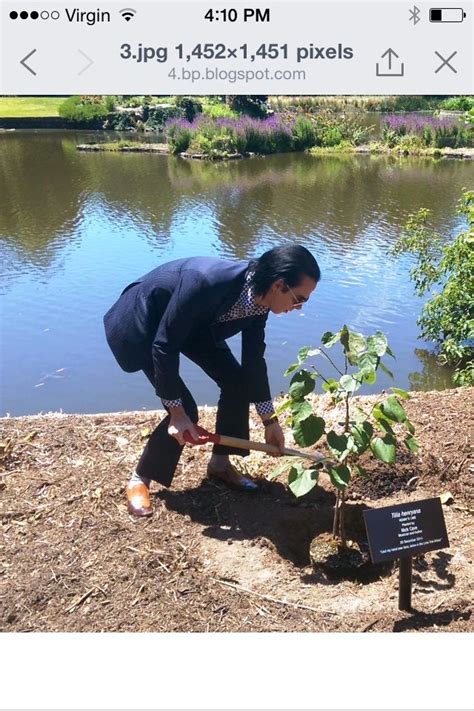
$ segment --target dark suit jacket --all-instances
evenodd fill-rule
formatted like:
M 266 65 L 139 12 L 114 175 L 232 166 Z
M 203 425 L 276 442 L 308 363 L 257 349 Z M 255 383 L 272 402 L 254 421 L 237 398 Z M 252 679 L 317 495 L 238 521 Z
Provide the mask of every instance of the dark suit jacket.
M 156 395 L 170 400 L 180 398 L 179 369 L 179 356 L 184 344 L 204 336 L 209 340 L 209 333 L 216 344 L 242 331 L 242 352 L 241 361 L 249 402 L 257 402 L 271 399 L 264 353 L 265 349 L 264 332 L 267 315 L 244 318 L 215 324 L 217 318 L 228 311 L 238 298 L 244 285 L 248 262 L 204 257 L 193 257 L 166 263 L 127 286 L 117 301 L 104 317 L 107 341 L 119 365 L 127 372 L 135 372 L 150 364 L 150 355 L 154 366 Z

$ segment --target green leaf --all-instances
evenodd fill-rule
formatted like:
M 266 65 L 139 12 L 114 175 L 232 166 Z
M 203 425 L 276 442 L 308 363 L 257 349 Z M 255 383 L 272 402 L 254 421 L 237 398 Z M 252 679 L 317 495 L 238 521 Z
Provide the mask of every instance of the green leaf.
M 353 375 L 362 382 L 369 384 L 375 384 L 377 377 L 375 369 L 371 368 L 364 368 L 360 370 L 360 372 Z
M 380 404 L 376 404 L 372 409 L 372 413 L 373 417 L 377 420 L 381 419 L 385 419 L 385 417 L 380 408 Z
M 291 381 L 289 392 L 290 396 L 295 400 L 300 400 L 305 396 L 314 390 L 315 384 L 315 378 L 308 371 L 303 369 L 294 375 Z
M 289 488 L 296 497 L 300 497 L 308 493 L 317 483 L 319 472 L 318 470 L 310 468 L 306 469 L 299 467 L 292 467 L 288 479 Z
M 299 401 L 291 400 L 291 410 L 293 418 L 293 423 L 305 418 L 312 414 L 312 409 L 310 404 L 305 400 L 297 400 Z
M 419 444 L 416 438 L 412 436 L 407 436 L 404 441 L 409 450 L 415 454 L 417 454 L 419 450 Z
M 313 414 L 311 414 L 304 419 L 299 419 L 293 427 L 293 435 L 297 444 L 302 447 L 307 447 L 318 441 L 325 431 L 325 421 L 322 417 L 317 417 Z
M 391 420 L 398 422 L 403 422 L 407 419 L 407 415 L 403 407 L 400 403 L 395 396 L 389 396 L 385 401 L 380 404 L 380 409 L 384 416 Z
M 352 375 L 342 375 L 339 381 L 341 388 L 346 392 L 352 393 L 360 388 L 361 383 L 356 380 Z
M 415 432 L 415 428 L 411 421 L 407 418 L 404 422 L 404 424 L 410 433 L 411 434 L 413 435 Z
M 310 348 L 311 347 L 308 346 L 301 348 L 297 355 L 298 361 L 300 365 L 307 359 Z
M 351 429 L 351 434 L 354 440 L 357 450 L 358 454 L 362 454 L 370 445 L 370 440 L 373 435 L 373 426 L 367 421 L 355 424 Z
M 367 337 L 367 350 L 375 354 L 381 358 L 387 352 L 388 344 L 387 339 L 383 333 L 378 330 L 374 335 Z
M 327 331 L 322 335 L 321 340 L 322 344 L 329 348 L 339 341 L 341 336 L 341 332 L 334 333 Z
M 379 359 L 377 355 L 371 352 L 364 352 L 359 356 L 357 360 L 357 364 L 361 370 L 370 370 L 368 369 L 374 370 L 378 367 Z
M 325 392 L 336 392 L 339 388 L 339 382 L 334 379 L 328 379 L 327 381 L 323 383 L 322 387 Z
M 286 377 L 292 373 L 300 367 L 298 363 L 293 363 L 295 364 L 290 365 L 284 373 L 285 378 Z
M 316 356 L 321 354 L 321 349 L 319 348 L 313 348 L 315 349 L 310 349 L 308 352 L 308 357 L 311 357 Z
M 387 344 L 386 353 L 389 355 L 394 359 L 396 359 L 395 355 L 394 354 Z
M 275 413 L 276 415 L 280 415 L 292 406 L 293 402 L 291 398 L 289 398 L 283 402 L 276 408 Z
M 336 467 L 328 467 L 327 469 L 332 483 L 336 488 L 341 489 L 345 489 L 348 485 L 350 480 L 351 474 L 350 469 L 342 464 Z
M 356 470 L 357 474 L 363 478 L 369 478 L 369 476 L 365 468 L 360 465 L 354 465 L 354 469 Z
M 390 387 L 390 390 L 396 395 L 402 398 L 403 399 L 407 400 L 411 398 L 411 395 L 406 391 L 400 388 L 394 387 Z
M 339 458 L 346 452 L 348 443 L 347 436 L 343 434 L 339 435 L 332 429 L 327 435 L 327 441 L 328 445 L 334 454 Z
M 349 351 L 352 357 L 356 360 L 361 354 L 367 350 L 367 345 L 366 340 L 363 334 L 357 332 L 349 331 L 348 336 L 348 341 Z
M 386 433 L 393 435 L 395 434 L 393 429 L 391 426 L 389 421 L 383 417 L 381 417 L 376 420 L 377 426 L 378 424 L 379 429 Z
M 347 326 L 348 325 L 344 325 L 340 332 L 340 339 L 343 346 L 344 351 L 346 355 L 349 353 L 349 330 Z
M 379 366 L 382 371 L 386 374 L 393 379 L 394 377 L 393 373 L 386 367 L 384 363 L 380 360 L 379 362 Z
M 388 434 L 381 438 L 378 437 L 371 440 L 370 447 L 374 455 L 381 461 L 388 464 L 394 463 L 396 458 L 396 442 L 393 436 Z
M 276 478 L 282 474 L 288 471 L 294 463 L 294 457 L 282 457 L 280 462 L 278 466 L 271 473 L 267 475 L 267 480 L 272 480 Z

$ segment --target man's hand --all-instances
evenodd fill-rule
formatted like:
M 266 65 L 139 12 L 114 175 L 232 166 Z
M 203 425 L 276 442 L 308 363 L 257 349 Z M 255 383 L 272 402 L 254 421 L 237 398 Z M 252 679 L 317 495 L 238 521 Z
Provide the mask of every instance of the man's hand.
M 199 435 L 194 424 L 181 406 L 177 408 L 170 408 L 170 423 L 168 427 L 168 434 L 176 439 L 181 446 L 184 446 L 185 442 L 184 437 L 184 433 L 187 431 L 194 440 L 199 440 Z
M 285 445 L 284 435 L 279 423 L 277 421 L 272 424 L 265 427 L 265 439 L 266 443 L 275 445 L 279 448 L 280 452 L 279 454 L 272 454 L 269 456 L 282 456 Z

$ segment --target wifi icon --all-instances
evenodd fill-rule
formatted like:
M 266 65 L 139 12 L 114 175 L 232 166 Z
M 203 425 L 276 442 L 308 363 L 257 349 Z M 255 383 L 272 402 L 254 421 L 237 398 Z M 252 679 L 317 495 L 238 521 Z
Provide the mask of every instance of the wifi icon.
M 125 9 L 120 10 L 120 15 L 128 22 L 133 18 L 137 11 L 133 9 L 129 8 L 125 8 Z

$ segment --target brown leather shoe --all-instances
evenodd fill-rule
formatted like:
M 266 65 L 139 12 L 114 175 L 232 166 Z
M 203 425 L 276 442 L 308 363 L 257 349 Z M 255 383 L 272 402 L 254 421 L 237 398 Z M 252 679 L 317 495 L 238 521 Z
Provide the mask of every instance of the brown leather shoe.
M 143 483 L 136 483 L 128 484 L 126 490 L 128 510 L 130 514 L 140 517 L 144 517 L 151 516 L 153 512 L 150 500 L 149 488 Z
M 239 473 L 233 465 L 229 463 L 224 470 L 217 470 L 208 465 L 207 470 L 207 478 L 214 479 L 221 481 L 231 488 L 242 491 L 253 492 L 258 491 L 259 487 L 257 483 L 251 479 Z

